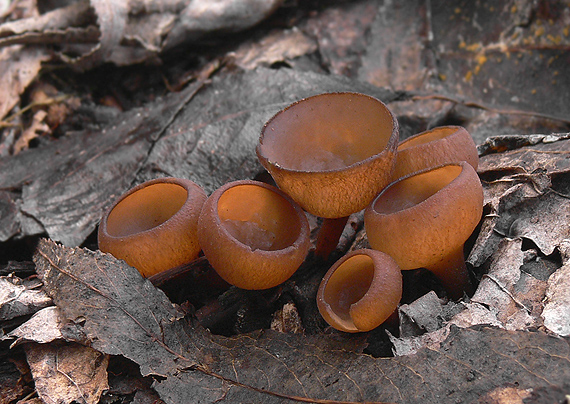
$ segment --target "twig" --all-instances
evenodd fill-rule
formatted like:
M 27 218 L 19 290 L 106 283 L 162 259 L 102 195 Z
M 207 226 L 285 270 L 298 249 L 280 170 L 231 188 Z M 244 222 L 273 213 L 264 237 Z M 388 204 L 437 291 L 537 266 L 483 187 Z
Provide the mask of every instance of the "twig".
M 537 117 L 562 122 L 570 125 L 570 119 L 542 113 L 536 112 L 512 109 L 504 109 L 496 108 L 474 101 L 467 101 L 444 95 L 438 94 L 428 94 L 424 95 L 412 95 L 411 100 L 439 100 L 451 102 L 468 107 L 478 108 L 487 111 L 505 115 L 516 115 L 532 117 Z

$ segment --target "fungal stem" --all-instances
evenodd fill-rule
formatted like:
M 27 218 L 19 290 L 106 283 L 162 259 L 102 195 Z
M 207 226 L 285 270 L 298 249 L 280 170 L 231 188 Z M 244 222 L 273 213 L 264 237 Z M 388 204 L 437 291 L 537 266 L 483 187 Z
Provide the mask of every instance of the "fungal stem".
M 465 262 L 463 251 L 463 245 L 461 247 L 455 250 L 437 263 L 427 268 L 429 270 L 436 276 L 450 297 L 455 300 L 462 298 L 464 294 L 471 296 L 474 291 Z
M 327 260 L 330 255 L 336 248 L 349 217 L 336 218 L 324 218 L 321 226 L 318 232 L 317 236 L 315 252 L 315 256 L 325 260 Z

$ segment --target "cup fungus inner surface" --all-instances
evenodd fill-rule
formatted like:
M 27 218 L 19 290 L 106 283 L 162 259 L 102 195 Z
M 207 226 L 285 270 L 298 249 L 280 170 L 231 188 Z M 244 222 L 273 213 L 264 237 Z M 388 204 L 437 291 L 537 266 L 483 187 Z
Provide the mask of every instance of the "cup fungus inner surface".
M 354 255 L 339 266 L 329 279 L 325 288 L 323 298 L 325 302 L 331 307 L 332 311 L 338 318 L 339 323 L 344 325 L 348 329 L 356 329 L 350 315 L 350 309 L 352 305 L 362 299 L 369 289 L 374 276 L 374 264 L 372 258 L 366 255 Z
M 457 127 L 441 127 L 435 128 L 438 130 L 432 130 L 428 132 L 424 132 L 421 136 L 412 137 L 401 142 L 397 149 L 399 151 L 421 145 L 431 142 L 443 139 L 451 135 L 457 131 Z
M 147 186 L 127 196 L 116 205 L 109 214 L 107 224 L 107 231 L 110 236 L 115 237 L 123 237 L 150 230 L 162 224 L 167 221 L 179 211 L 185 203 L 188 197 L 188 193 L 186 189 L 178 184 L 168 183 L 161 183 Z
M 411 176 L 394 183 L 384 190 L 374 203 L 372 207 L 375 212 L 382 214 L 391 214 L 414 206 L 419 204 L 435 194 L 457 178 L 462 171 L 462 167 L 457 165 L 449 165 Z
M 341 169 L 378 154 L 386 148 L 395 127 L 394 119 L 389 110 L 379 101 L 363 94 L 347 93 L 332 93 L 311 97 L 293 104 L 276 115 L 265 126 L 260 144 L 260 152 L 270 161 L 286 169 L 302 171 L 324 171 Z
M 219 219 L 230 235 L 253 250 L 257 249 L 271 251 L 283 249 L 289 246 L 295 242 L 301 230 L 301 224 L 294 208 L 288 201 L 278 194 L 266 188 L 248 184 L 235 186 L 228 189 L 220 196 L 217 207 Z

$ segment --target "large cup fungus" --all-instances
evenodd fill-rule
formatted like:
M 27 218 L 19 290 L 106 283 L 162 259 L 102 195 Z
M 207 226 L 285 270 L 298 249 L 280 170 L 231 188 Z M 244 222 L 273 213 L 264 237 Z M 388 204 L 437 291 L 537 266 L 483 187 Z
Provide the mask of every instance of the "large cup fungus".
M 397 149 L 396 162 L 395 168 L 393 174 L 393 179 L 396 180 L 410 174 L 445 164 L 456 163 L 465 161 L 477 169 L 479 159 L 476 146 L 471 136 L 464 127 L 457 126 L 441 126 L 415 135 L 400 142 Z
M 224 280 L 231 284 L 244 289 L 266 289 L 283 283 L 295 272 L 304 260 L 310 245 L 308 221 L 303 210 L 284 193 L 275 187 L 256 181 L 242 180 L 228 183 L 217 189 L 207 200 L 200 215 L 198 226 L 199 241 L 205 256 L 216 271 Z
M 159 178 L 139 185 L 121 196 L 105 213 L 99 226 L 98 235 L 99 249 L 127 262 L 146 277 L 189 262 L 198 256 L 200 249 L 196 232 L 199 214 L 207 196 L 200 187 L 190 180 L 174 178 Z
M 473 167 L 464 161 L 460 163 L 442 166 L 403 178 L 393 183 L 377 196 L 370 206 L 366 209 L 364 219 L 368 239 L 372 248 L 389 254 L 398 264 L 402 270 L 425 268 L 435 274 L 452 298 L 457 299 L 465 293 L 471 293 L 471 283 L 464 259 L 463 246 L 478 224 L 482 216 L 483 198 L 482 185 Z
M 391 181 L 398 138 L 398 124 L 395 117 L 385 104 L 373 97 L 358 93 L 343 92 L 321 94 L 295 102 L 272 117 L 264 126 L 256 150 L 259 160 L 275 180 L 276 184 L 303 208 L 310 213 L 328 219 L 334 219 L 334 227 L 328 223 L 324 226 L 342 232 L 346 219 L 339 220 L 365 208 L 380 191 Z M 339 234 L 328 238 L 336 246 Z
M 339 330 L 347 332 L 362 332 L 371 330 L 377 327 L 390 317 L 395 310 L 402 296 L 402 277 L 400 269 L 394 260 L 385 253 L 368 249 L 352 251 L 336 262 L 329 270 L 321 282 L 317 295 L 317 305 L 321 314 L 328 324 Z

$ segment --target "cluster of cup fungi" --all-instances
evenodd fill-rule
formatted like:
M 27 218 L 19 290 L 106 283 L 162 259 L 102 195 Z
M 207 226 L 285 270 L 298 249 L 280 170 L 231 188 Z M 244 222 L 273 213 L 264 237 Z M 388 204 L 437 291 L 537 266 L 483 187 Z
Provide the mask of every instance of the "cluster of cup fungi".
M 304 261 L 311 246 L 309 225 L 305 212 L 323 218 L 314 253 L 326 257 L 335 248 L 349 215 L 364 210 L 364 225 L 371 248 L 352 251 L 332 265 L 322 280 L 316 297 L 319 311 L 329 325 L 344 332 L 364 332 L 378 327 L 396 310 L 402 296 L 402 270 L 426 268 L 436 276 L 451 298 L 458 299 L 473 289 L 464 259 L 463 246 L 482 218 L 483 192 L 477 172 L 478 154 L 470 134 L 460 126 L 441 126 L 399 142 L 399 127 L 395 116 L 380 100 L 364 94 L 345 92 L 321 94 L 298 101 L 277 113 L 263 127 L 256 152 L 260 162 L 271 175 L 277 187 L 253 180 L 240 180 L 227 183 L 208 196 L 199 186 L 187 179 L 161 178 L 143 183 L 124 194 L 105 212 L 99 227 L 99 249 L 124 260 L 146 277 L 192 261 L 202 252 L 215 271 L 228 283 L 244 289 L 259 290 L 277 286 L 291 277 Z

